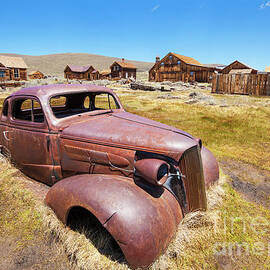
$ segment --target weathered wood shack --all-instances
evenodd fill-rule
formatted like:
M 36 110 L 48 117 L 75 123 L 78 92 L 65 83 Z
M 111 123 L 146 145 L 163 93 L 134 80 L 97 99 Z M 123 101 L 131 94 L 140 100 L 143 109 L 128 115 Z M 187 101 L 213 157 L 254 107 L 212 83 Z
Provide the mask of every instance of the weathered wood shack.
M 230 74 L 234 73 L 243 74 L 257 74 L 258 71 L 247 65 L 236 60 L 237 61 L 235 61 L 220 71 L 220 73 L 225 74 Z
M 99 73 L 93 66 L 89 65 L 85 66 L 71 65 L 67 65 L 64 71 L 64 77 L 68 79 L 90 80 L 98 80 L 99 78 Z
M 114 78 L 120 78 L 118 79 L 125 78 L 131 78 L 136 79 L 136 74 L 137 68 L 133 64 L 125 62 L 125 61 L 123 58 L 122 61 L 116 61 L 110 66 L 111 72 L 111 77 Z
M 109 70 L 104 70 L 100 72 L 100 79 L 110 79 L 111 77 L 111 71 Z
M 29 73 L 28 76 L 30 79 L 43 79 L 44 78 L 44 74 L 42 72 L 38 71 L 33 71 Z
M 18 81 L 23 80 L 27 80 L 27 66 L 24 61 L 23 58 L 19 57 L 1 56 L 0 57 L 0 81 L 6 81 L 13 80 Z
M 169 52 L 165 57 L 160 60 L 160 58 L 156 56 L 156 62 L 154 66 L 150 69 L 149 74 L 149 81 L 154 81 L 159 82 L 166 81 L 170 81 L 174 82 L 178 81 L 193 82 L 191 81 L 204 82 L 211 82 L 213 74 L 216 70 L 216 67 L 211 67 L 205 66 L 193 58 L 173 53 Z

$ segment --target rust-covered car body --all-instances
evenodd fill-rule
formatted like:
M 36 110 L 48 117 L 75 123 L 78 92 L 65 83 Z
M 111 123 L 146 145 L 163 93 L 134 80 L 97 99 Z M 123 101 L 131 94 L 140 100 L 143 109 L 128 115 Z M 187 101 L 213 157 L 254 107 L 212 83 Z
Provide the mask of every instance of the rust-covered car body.
M 8 97 L 4 102 L 0 123 L 0 142 L 1 152 L 9 156 L 25 174 L 52 187 L 46 196 L 46 204 L 54 210 L 57 216 L 62 222 L 67 223 L 70 211 L 76 206 L 87 210 L 96 217 L 118 243 L 131 267 L 147 267 L 164 251 L 172 239 L 181 220 L 188 212 L 206 209 L 206 188 L 219 179 L 219 169 L 216 160 L 210 151 L 202 146 L 202 142 L 184 131 L 126 112 L 114 91 L 104 87 L 89 85 L 48 85 L 19 90 Z

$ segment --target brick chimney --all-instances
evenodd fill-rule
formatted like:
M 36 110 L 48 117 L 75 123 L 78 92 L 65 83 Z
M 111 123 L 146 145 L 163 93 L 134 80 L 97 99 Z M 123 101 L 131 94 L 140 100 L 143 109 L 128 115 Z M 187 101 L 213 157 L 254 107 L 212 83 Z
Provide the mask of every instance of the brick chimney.
M 125 61 L 124 57 L 123 59 L 122 57 L 122 63 L 126 62 Z
M 160 60 L 160 57 L 158 55 L 156 58 L 156 62 L 157 64 Z

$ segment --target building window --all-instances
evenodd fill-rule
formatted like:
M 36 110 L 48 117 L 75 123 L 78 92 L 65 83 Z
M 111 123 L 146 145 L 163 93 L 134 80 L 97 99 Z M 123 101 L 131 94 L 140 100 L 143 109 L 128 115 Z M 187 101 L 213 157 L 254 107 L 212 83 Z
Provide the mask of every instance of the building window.
M 14 69 L 14 78 L 19 78 L 19 69 Z
M 194 74 L 194 72 L 190 72 L 190 75 L 193 76 Z
M 179 66 L 181 63 L 180 59 L 177 63 Z
M 0 78 L 4 78 L 5 76 L 5 71 L 0 71 Z
M 170 61 L 172 61 L 173 57 L 171 56 L 169 56 Z
M 164 62 L 163 63 L 162 61 L 161 66 L 164 66 Z

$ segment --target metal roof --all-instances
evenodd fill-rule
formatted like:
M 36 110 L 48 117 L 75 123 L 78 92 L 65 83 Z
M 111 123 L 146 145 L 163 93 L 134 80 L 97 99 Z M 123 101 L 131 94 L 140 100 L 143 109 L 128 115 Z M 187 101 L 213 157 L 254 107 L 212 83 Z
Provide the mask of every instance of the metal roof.
M 116 63 L 117 64 L 123 68 L 137 69 L 136 68 L 136 66 L 130 63 L 124 62 L 116 61 L 110 66 L 112 66 Z
M 82 66 L 76 65 L 67 65 L 67 67 L 69 67 L 72 72 L 78 72 L 80 73 L 88 71 L 90 69 L 91 65 Z
M 22 57 L 16 57 L 4 56 L 0 55 L 0 63 L 5 66 L 9 68 L 20 68 L 24 69 L 28 68 L 24 61 Z
M 189 57 L 174 53 L 170 53 L 179 59 L 180 60 L 186 63 L 187 64 L 189 64 L 201 66 L 203 65 L 198 61 L 193 58 Z

